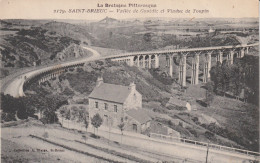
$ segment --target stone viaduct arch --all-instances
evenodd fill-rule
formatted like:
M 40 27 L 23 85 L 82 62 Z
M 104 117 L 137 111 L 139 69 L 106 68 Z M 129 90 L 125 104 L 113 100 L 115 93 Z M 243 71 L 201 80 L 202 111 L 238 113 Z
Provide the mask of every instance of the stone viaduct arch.
M 48 70 L 43 71 L 26 79 L 25 83 L 24 81 L 23 89 L 29 88 L 27 87 L 33 83 L 38 82 L 38 84 L 40 84 L 46 81 L 54 78 L 59 76 L 69 69 L 69 68 L 73 68 L 83 66 L 84 64 L 85 63 L 81 63 L 79 64 L 74 64 L 66 66 L 64 66 L 58 65 L 53 67 Z

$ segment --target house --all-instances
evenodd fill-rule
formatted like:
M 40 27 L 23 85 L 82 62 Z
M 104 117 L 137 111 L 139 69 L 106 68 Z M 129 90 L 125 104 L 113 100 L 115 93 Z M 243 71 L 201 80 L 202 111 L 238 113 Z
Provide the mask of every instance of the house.
M 212 33 L 216 31 L 210 27 L 210 30 L 209 28 L 208 33 Z
M 141 109 L 135 110 L 136 109 L 131 109 L 126 112 L 125 119 L 126 122 L 125 129 L 126 130 L 141 133 L 149 132 L 146 130 L 149 129 L 150 129 L 151 121 L 152 119 L 151 118 L 145 110 Z
M 191 111 L 191 107 L 190 103 L 187 102 L 176 98 L 175 97 L 171 97 L 166 105 L 166 107 L 171 106 L 173 106 L 177 108 L 175 109 L 182 110 L 186 110 Z
M 119 124 L 125 121 L 124 118 L 127 112 L 127 111 L 132 110 L 139 111 L 137 110 L 142 109 L 142 95 L 136 90 L 136 86 L 133 82 L 128 86 L 117 85 L 113 84 L 104 83 L 102 77 L 99 77 L 96 86 L 89 96 L 88 98 L 89 100 L 89 114 L 90 120 L 96 113 L 100 113 L 99 114 L 103 120 L 103 124 L 107 126 L 117 127 Z

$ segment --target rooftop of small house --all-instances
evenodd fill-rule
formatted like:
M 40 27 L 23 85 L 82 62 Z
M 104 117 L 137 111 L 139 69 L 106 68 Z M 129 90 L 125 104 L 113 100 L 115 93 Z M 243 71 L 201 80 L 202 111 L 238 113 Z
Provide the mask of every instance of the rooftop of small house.
M 186 107 L 187 103 L 188 102 L 175 98 L 177 97 L 171 97 L 168 102 L 167 105 L 175 105 L 179 106 Z
M 134 109 L 132 109 L 126 112 L 126 113 L 137 121 L 141 124 L 143 124 L 147 122 L 152 120 L 152 119 L 144 109 L 136 109 L 138 110 Z

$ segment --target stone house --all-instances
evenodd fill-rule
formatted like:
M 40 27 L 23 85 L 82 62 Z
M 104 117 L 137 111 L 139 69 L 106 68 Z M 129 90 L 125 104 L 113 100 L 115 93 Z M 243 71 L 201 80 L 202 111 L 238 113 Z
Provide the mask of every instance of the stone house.
M 126 130 L 135 132 L 140 133 L 144 133 L 149 131 L 146 131 L 150 129 L 151 122 L 152 120 L 151 118 L 147 113 L 145 110 L 141 109 L 135 110 L 136 109 L 131 109 L 126 112 L 125 119 L 126 124 L 125 129 Z
M 96 86 L 89 96 L 88 98 L 89 100 L 89 114 L 90 120 L 98 112 L 103 120 L 103 125 L 110 126 L 118 128 L 118 125 L 123 122 L 124 122 L 126 126 L 124 127 L 128 128 L 125 122 L 126 122 L 127 118 L 125 118 L 129 110 L 137 111 L 141 109 L 142 109 L 142 95 L 136 90 L 136 86 L 133 82 L 128 86 L 117 85 L 113 84 L 104 83 L 102 78 L 98 78 Z M 140 127 L 136 127 L 139 132 L 138 128 Z
M 171 97 L 166 105 L 166 107 L 171 106 L 173 106 L 179 109 L 180 110 L 186 110 L 191 111 L 191 106 L 189 102 L 181 100 L 175 97 Z

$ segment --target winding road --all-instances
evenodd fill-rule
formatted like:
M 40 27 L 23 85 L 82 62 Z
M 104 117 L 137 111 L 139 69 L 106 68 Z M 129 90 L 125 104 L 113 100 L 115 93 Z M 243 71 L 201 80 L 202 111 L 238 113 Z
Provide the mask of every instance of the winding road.
M 12 78 L 11 80 L 5 82 L 8 82 L 6 83 L 2 83 L 2 92 L 4 92 L 4 94 L 8 94 L 14 97 L 17 97 L 24 96 L 23 87 L 23 85 L 25 81 L 25 77 L 28 78 L 33 76 L 41 72 L 57 67 L 57 65 L 53 65 L 55 66 L 40 68 L 35 70 L 30 70 L 26 72 Z M 100 59 L 100 54 L 95 50 L 88 47 L 82 47 L 85 49 L 91 52 L 92 54 L 92 56 L 91 57 L 79 58 L 77 60 L 69 61 L 58 65 L 61 66 L 66 66 L 81 63 L 95 60 Z M 4 86 L 6 87 L 3 87 Z

